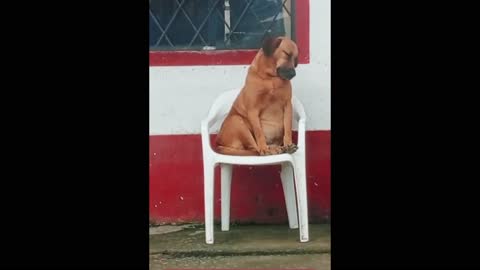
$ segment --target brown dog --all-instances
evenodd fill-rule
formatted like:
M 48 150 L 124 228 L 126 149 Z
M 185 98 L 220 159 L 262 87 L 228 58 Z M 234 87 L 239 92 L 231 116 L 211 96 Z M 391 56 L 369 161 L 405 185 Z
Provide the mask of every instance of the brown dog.
M 298 61 L 298 48 L 293 41 L 285 37 L 271 38 L 266 39 L 249 68 L 245 84 L 234 102 L 230 111 L 223 123 L 216 140 L 218 153 L 233 155 L 270 155 L 288 152 L 293 153 L 297 148 L 292 142 L 292 106 L 291 102 L 292 92 L 290 80 L 296 75 L 295 71 Z

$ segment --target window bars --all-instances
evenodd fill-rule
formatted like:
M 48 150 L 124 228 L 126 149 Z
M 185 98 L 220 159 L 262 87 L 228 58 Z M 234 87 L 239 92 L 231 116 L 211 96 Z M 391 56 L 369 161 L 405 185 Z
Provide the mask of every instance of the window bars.
M 294 39 L 293 22 L 295 0 L 150 0 L 149 14 L 150 20 L 150 50 L 181 50 L 185 49 L 192 50 L 239 49 L 258 48 L 264 37 L 269 34 L 276 35 L 285 35 Z

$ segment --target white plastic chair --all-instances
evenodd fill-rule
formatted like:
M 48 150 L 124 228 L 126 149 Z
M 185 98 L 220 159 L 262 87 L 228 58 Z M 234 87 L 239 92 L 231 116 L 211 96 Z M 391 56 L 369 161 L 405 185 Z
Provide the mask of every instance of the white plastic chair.
M 293 111 L 293 120 L 298 122 L 298 150 L 292 154 L 283 154 L 264 156 L 237 156 L 225 155 L 217 153 L 211 148 L 209 130 L 214 124 L 223 122 L 240 90 L 236 89 L 225 92 L 216 99 L 210 109 L 207 118 L 202 121 L 201 128 L 204 172 L 204 193 L 205 215 L 205 228 L 206 244 L 214 244 L 214 169 L 216 165 L 221 164 L 221 227 L 222 231 L 229 231 L 230 207 L 230 196 L 231 190 L 232 168 L 232 164 L 243 165 L 263 165 L 282 164 L 281 178 L 286 204 L 287 212 L 289 223 L 289 227 L 293 229 L 299 227 L 300 238 L 300 242 L 309 242 L 307 198 L 305 154 L 305 126 L 306 118 L 303 106 L 299 100 L 294 96 L 292 99 Z M 298 204 L 298 220 L 297 217 L 297 209 L 296 204 Z

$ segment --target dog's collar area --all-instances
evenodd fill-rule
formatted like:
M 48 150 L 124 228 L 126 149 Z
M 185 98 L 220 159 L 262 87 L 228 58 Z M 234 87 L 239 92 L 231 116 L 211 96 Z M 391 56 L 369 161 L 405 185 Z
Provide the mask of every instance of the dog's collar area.
M 277 77 L 280 78 L 276 72 L 277 71 L 274 71 L 276 75 L 274 75 L 270 73 L 266 72 L 259 72 L 259 70 L 257 66 L 255 65 L 251 65 L 250 68 L 254 73 L 262 79 L 266 79 L 273 78 Z

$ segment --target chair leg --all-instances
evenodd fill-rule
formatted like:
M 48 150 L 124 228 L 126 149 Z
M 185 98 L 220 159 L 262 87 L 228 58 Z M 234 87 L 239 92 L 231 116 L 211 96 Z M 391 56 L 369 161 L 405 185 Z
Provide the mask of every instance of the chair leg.
M 289 227 L 292 229 L 298 228 L 298 223 L 297 210 L 294 185 L 293 172 L 292 168 L 292 164 L 288 163 L 283 163 L 282 165 L 281 178 L 284 194 L 287 212 L 289 223 Z
M 232 165 L 228 164 L 222 164 L 221 167 L 221 227 L 222 231 L 228 231 L 230 222 L 230 196 L 231 192 L 232 170 Z
M 307 197 L 306 174 L 306 170 L 305 163 L 304 159 L 295 161 L 295 167 L 294 169 L 297 200 L 299 214 L 300 236 L 300 242 L 309 242 L 309 235 L 308 212 Z
M 210 163 L 205 162 L 204 165 L 204 195 L 205 217 L 205 235 L 207 244 L 214 244 L 214 223 L 213 225 L 214 219 L 214 171 L 215 165 Z

